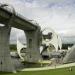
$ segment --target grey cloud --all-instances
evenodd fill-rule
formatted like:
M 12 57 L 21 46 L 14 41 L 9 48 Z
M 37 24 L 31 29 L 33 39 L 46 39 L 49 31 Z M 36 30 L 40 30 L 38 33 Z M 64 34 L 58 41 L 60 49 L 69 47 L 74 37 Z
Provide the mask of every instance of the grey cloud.
M 0 1 L 4 1 L 13 5 L 16 11 L 17 12 L 21 14 L 29 19 L 31 19 L 35 20 L 39 23 L 42 28 L 46 27 L 50 27 L 55 30 L 57 31 L 60 30 L 60 31 L 66 29 L 64 30 L 75 28 L 75 20 L 74 22 L 75 16 L 75 0 L 34 0 L 32 1 L 28 0 L 24 0 L 22 3 L 22 0 L 2 0 Z M 17 32 L 18 33 L 15 33 L 14 29 L 11 35 L 11 39 L 13 40 L 16 39 L 16 35 L 18 34 L 21 35 Z

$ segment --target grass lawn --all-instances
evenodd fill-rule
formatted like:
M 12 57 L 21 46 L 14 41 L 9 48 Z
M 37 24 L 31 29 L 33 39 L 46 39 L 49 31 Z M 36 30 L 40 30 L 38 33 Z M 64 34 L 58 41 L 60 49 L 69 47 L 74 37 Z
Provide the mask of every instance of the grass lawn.
M 75 67 L 72 67 L 72 71 L 69 71 L 69 68 L 58 69 L 52 70 L 39 71 L 34 71 L 30 72 L 32 71 L 28 72 L 26 71 L 24 72 L 17 72 L 16 74 L 10 73 L 4 73 L 0 72 L 0 75 L 75 75 Z

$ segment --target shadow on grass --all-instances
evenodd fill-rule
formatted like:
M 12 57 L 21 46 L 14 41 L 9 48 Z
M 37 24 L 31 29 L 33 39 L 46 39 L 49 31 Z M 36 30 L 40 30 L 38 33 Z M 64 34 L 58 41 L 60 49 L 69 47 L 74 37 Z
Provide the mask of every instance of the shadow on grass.
M 11 72 L 0 72 L 0 75 L 11 74 Z

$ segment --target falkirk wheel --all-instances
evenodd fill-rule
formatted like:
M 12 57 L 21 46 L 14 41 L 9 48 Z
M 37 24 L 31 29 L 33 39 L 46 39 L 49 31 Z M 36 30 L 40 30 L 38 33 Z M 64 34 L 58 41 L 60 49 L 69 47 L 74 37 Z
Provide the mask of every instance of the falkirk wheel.
M 33 23 L 22 16 L 16 13 L 15 12 L 14 8 L 9 6 L 10 5 L 4 4 L 0 4 L 0 24 L 2 24 L 5 26 L 0 26 L 0 71 L 2 71 L 11 72 L 15 70 L 15 66 L 13 64 L 11 59 L 9 45 L 9 41 L 10 35 L 11 27 L 13 27 L 24 30 L 25 34 L 26 34 L 27 42 L 27 49 L 28 53 L 26 57 L 25 58 L 26 61 L 32 62 L 36 62 L 40 60 L 41 59 L 40 52 L 39 48 L 41 43 L 41 33 L 40 29 L 41 31 L 40 25 L 39 27 L 37 23 Z M 29 54 L 30 52 L 31 54 L 32 55 Z

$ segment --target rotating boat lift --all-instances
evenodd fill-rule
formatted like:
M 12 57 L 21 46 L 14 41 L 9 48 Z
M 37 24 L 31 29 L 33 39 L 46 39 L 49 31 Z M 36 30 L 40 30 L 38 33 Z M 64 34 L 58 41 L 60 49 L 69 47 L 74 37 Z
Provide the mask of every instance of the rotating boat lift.
M 31 54 L 27 54 L 27 56 L 23 58 L 27 60 L 26 61 L 32 62 L 36 62 L 40 60 L 41 56 L 40 57 L 40 52 L 39 47 L 41 43 L 40 40 L 41 42 L 41 31 L 39 30 L 41 30 L 40 26 L 36 23 L 33 23 L 24 17 L 15 12 L 14 8 L 12 7 L 9 8 L 9 5 L 5 4 L 0 4 L 0 23 L 5 25 L 2 27 L 0 25 L 0 71 L 4 71 L 11 72 L 15 70 L 15 68 L 13 64 L 11 59 L 9 45 L 9 41 L 10 35 L 11 27 L 13 27 L 24 30 L 25 33 L 27 38 L 27 49 L 28 53 L 29 53 Z
M 60 52 L 62 47 L 62 41 L 59 35 L 52 29 L 51 28 L 45 28 L 44 30 L 42 30 L 42 42 L 40 46 L 40 55 L 43 56 L 42 54 L 44 54 L 44 53 L 47 54 L 47 56 L 50 56 L 50 54 L 51 52 L 56 51 L 56 52 Z M 21 60 L 25 62 L 26 60 L 23 58 L 27 56 L 26 54 L 28 53 L 29 54 L 28 51 L 26 49 L 27 48 L 27 45 L 24 45 L 19 41 L 19 39 L 18 39 L 19 37 L 17 37 L 17 52 Z M 41 60 L 40 62 L 37 62 L 38 63 L 42 62 L 43 60 Z M 49 30 L 48 32 L 46 30 Z M 23 50 L 24 49 L 24 50 Z M 59 50 L 59 51 L 58 51 Z M 23 52 L 22 51 L 23 51 Z M 22 53 L 21 52 L 22 52 Z M 43 59 L 43 58 L 42 59 Z

